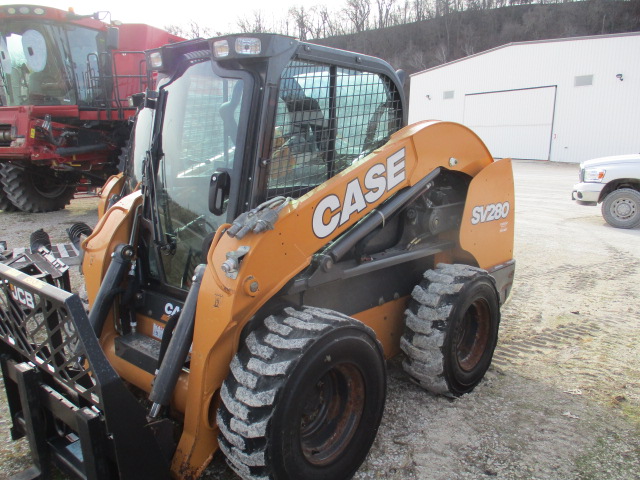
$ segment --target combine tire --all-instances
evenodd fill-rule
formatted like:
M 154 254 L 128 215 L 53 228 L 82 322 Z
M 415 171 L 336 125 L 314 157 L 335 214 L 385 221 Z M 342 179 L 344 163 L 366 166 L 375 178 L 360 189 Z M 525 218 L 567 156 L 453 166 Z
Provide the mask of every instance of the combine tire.
M 0 211 L 11 212 L 17 211 L 17 208 L 10 202 L 5 193 L 1 182 L 0 185 Z M 1 172 L 0 174 L 0 182 L 1 180 Z
M 383 412 L 386 393 L 386 372 L 382 349 L 372 330 L 352 318 L 330 310 L 307 307 L 301 310 L 286 308 L 281 314 L 269 316 L 261 326 L 249 334 L 231 364 L 231 372 L 221 388 L 222 403 L 216 419 L 220 429 L 220 446 L 230 466 L 243 478 L 314 480 L 350 478 L 363 462 L 374 440 Z
M 471 266 L 440 264 L 436 269 L 427 271 L 421 284 L 414 288 L 405 320 L 405 332 L 401 340 L 401 347 L 408 357 L 403 363 L 404 370 L 420 385 L 433 393 L 456 396 L 470 392 L 480 382 L 490 365 L 497 340 L 500 316 L 498 295 L 493 281 L 486 271 Z
M 640 225 L 640 192 L 630 188 L 621 188 L 610 193 L 606 196 L 602 204 L 602 214 L 606 222 L 612 226 L 618 228 L 633 228 Z
M 53 171 L 46 167 L 29 167 L 25 168 L 10 164 L 5 164 L 0 167 L 0 182 L 8 199 L 15 206 L 22 211 L 31 213 L 57 211 L 65 208 L 69 204 L 75 193 L 75 180 L 69 175 L 55 175 Z

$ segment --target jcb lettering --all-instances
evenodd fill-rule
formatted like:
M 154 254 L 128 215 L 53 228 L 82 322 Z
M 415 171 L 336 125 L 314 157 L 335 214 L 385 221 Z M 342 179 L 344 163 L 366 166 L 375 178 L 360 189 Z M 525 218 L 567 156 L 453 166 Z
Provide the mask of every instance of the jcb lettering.
M 33 295 L 29 292 L 26 291 L 19 287 L 12 286 L 11 290 L 11 294 L 14 299 L 21 304 L 26 306 L 30 308 L 35 308 L 35 304 Z
M 475 206 L 472 211 L 471 223 L 474 225 L 481 223 L 504 219 L 508 216 L 510 209 L 510 202 L 505 202 L 501 203 L 491 204 L 484 206 Z
M 315 235 L 319 238 L 325 238 L 332 234 L 338 227 L 347 223 L 352 215 L 363 211 L 371 204 L 379 200 L 385 192 L 389 192 L 403 182 L 406 178 L 406 171 L 405 148 L 388 157 L 385 163 L 379 163 L 371 166 L 364 176 L 364 189 L 357 177 L 348 183 L 341 200 L 337 195 L 333 194 L 324 197 L 317 205 L 312 218 L 312 227 Z

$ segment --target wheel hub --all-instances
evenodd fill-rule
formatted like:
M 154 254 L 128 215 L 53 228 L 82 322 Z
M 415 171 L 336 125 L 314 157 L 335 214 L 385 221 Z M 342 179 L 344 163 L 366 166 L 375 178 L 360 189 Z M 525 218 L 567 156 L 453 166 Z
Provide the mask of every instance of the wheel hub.
M 357 428 L 364 409 L 365 390 L 362 375 L 355 366 L 346 364 L 336 366 L 324 375 L 307 393 L 300 422 L 300 434 L 303 453 L 307 461 L 318 466 L 328 465 L 345 452 Z
M 491 319 L 488 306 L 484 300 L 479 299 L 470 305 L 465 314 L 457 329 L 454 344 L 456 347 L 456 356 L 459 366 L 465 371 L 470 372 L 477 366 L 480 361 L 488 343 Z
M 617 199 L 612 206 L 612 213 L 620 219 L 626 219 L 632 217 L 636 212 L 635 204 L 627 199 Z

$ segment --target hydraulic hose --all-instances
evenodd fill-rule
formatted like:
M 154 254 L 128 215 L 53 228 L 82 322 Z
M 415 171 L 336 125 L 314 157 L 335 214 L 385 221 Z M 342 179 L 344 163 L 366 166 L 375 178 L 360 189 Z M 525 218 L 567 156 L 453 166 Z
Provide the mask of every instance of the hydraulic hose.
M 134 255 L 134 248 L 130 245 L 120 243 L 112 254 L 112 260 L 103 279 L 99 289 L 94 303 L 89 315 L 89 322 L 93 329 L 97 337 L 100 337 L 105 320 L 116 295 L 121 292 L 119 286 L 124 278 L 124 274 L 129 270 L 132 259 Z

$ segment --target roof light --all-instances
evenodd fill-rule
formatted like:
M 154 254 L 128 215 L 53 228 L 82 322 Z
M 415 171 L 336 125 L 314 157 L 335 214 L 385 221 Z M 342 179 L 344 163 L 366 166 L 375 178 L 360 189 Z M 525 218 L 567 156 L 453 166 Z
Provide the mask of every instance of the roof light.
M 213 48 L 215 57 L 221 58 L 226 57 L 229 55 L 229 45 L 228 40 L 224 39 L 226 40 L 218 40 L 213 43 Z
M 254 38 L 238 37 L 235 42 L 235 47 L 236 53 L 240 54 L 251 55 L 257 55 L 261 53 L 261 42 L 259 38 Z
M 29 8 L 25 6 L 21 6 L 20 8 L 19 6 L 19 13 L 24 14 L 29 14 L 30 12 Z
M 11 15 L 16 14 L 16 9 L 12 7 L 9 7 L 7 10 L 8 13 L 11 14 Z
M 163 66 L 163 62 L 162 55 L 160 51 L 154 51 L 149 54 L 149 61 L 151 68 L 155 69 L 159 69 Z
M 35 9 L 34 7 L 34 13 L 38 15 L 43 15 L 45 14 L 45 10 L 44 9 L 40 7 L 36 7 Z

